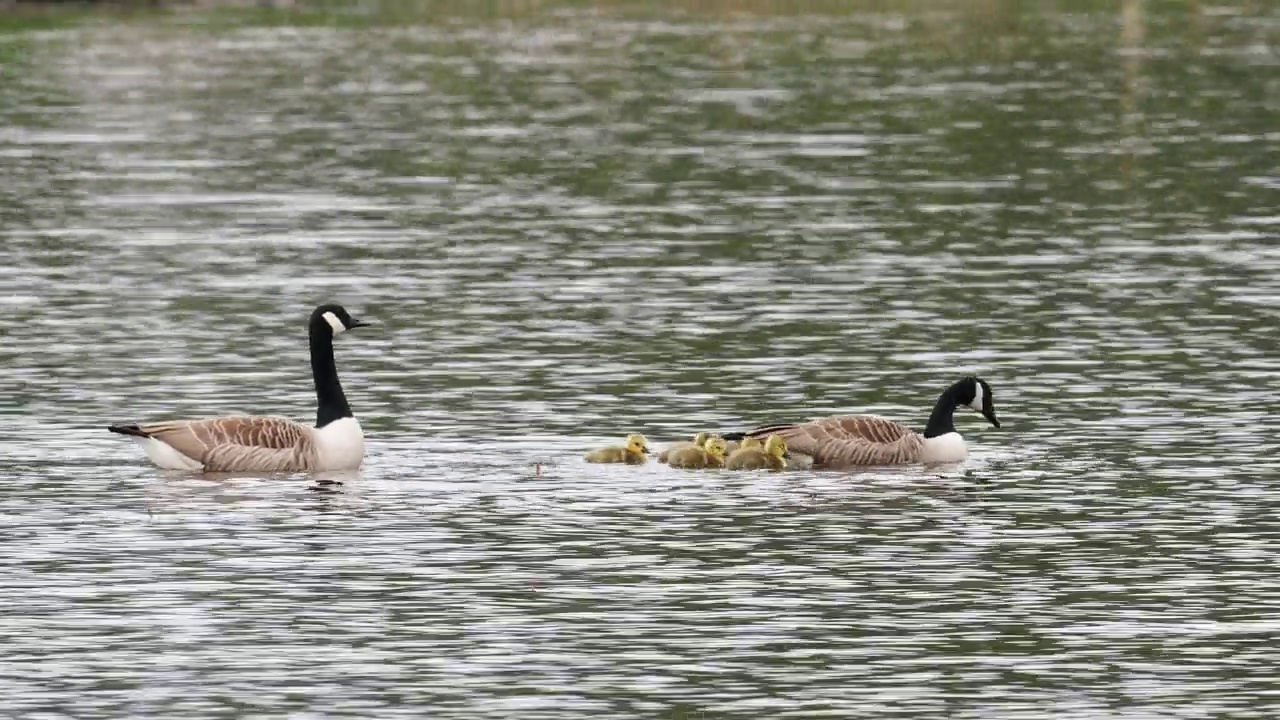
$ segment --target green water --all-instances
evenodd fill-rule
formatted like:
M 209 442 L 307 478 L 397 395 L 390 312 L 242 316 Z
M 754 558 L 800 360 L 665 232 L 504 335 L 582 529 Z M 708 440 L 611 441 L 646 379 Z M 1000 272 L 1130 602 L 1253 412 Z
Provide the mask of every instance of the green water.
M 0 466 L 1 714 L 14 717 L 911 718 L 1274 717 L 1277 587 L 1277 320 L 1280 316 L 1278 18 L 1268 4 L 850 4 L 774 5 L 762 2 L 696 5 L 499 4 L 476 10 L 193 11 L 74 15 L 0 33 Z M 940 390 L 971 372 L 990 381 L 1003 428 L 957 414 L 972 455 L 964 467 L 939 474 L 912 467 L 859 473 L 699 473 L 586 465 L 581 452 L 639 430 L 657 446 L 704 428 L 728 430 L 837 412 L 873 412 L 922 427 Z M 380 327 L 339 338 L 338 367 L 369 444 L 364 469 L 335 487 L 301 477 L 212 480 L 157 471 L 129 441 L 102 430 L 110 422 L 243 412 L 314 416 L 303 325 L 312 306 L 336 300 Z

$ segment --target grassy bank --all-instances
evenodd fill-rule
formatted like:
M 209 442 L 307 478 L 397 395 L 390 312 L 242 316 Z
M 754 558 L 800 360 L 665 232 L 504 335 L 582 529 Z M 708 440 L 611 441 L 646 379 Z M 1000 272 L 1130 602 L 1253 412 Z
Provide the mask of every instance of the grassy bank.
M 0 3 L 0 34 L 62 29 L 96 20 L 121 21 L 161 16 L 170 13 L 169 9 L 147 2 L 101 3 L 86 2 L 82 3 L 62 2 L 38 3 Z
M 114 0 L 110 2 L 19 2 L 0 0 L 0 32 L 61 28 L 94 19 L 123 20 L 151 17 L 200 17 L 253 23 L 324 24 L 421 24 L 453 19 L 516 19 L 567 11 L 593 11 L 636 18 L 766 16 L 890 13 L 911 17 L 942 14 L 989 22 L 1014 22 L 1018 19 L 1056 13 L 1118 13 L 1122 0 L 1066 0 L 1045 5 L 1030 4 L 1017 0 L 197 0 L 182 2 L 159 0 Z M 1262 4 L 1247 0 L 1235 4 L 1240 11 L 1261 10 Z M 1187 0 L 1179 4 L 1192 13 L 1199 11 L 1199 0 Z
M 115 0 L 111 2 L 74 2 L 22 3 L 0 0 L 0 35 L 99 24 L 145 21 L 191 25 L 215 31 L 252 27 L 293 26 L 364 27 L 426 25 L 454 22 L 530 21 L 553 20 L 560 13 L 591 13 L 641 20 L 726 20 L 804 15 L 894 17 L 903 23 L 904 35 L 914 43 L 984 53 L 994 52 L 991 37 L 1051 36 L 1063 30 L 1058 23 L 1066 16 L 1092 15 L 1107 34 L 1122 25 L 1127 29 L 1144 27 L 1152 16 L 1167 19 L 1161 32 L 1200 34 L 1203 25 L 1231 17 L 1266 16 L 1273 12 L 1266 0 L 1227 0 L 1207 9 L 1200 0 L 1173 0 L 1157 7 L 1139 0 L 1060 0 L 1044 3 L 1027 3 L 1022 0 L 184 0 Z

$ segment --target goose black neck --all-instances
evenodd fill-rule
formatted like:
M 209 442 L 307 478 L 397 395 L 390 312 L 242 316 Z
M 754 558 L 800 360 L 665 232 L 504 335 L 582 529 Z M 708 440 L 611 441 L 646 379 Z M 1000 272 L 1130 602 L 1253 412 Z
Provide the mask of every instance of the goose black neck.
M 332 422 L 342 418 L 353 416 L 337 374 L 333 351 L 332 334 L 328 327 L 318 327 L 313 324 L 309 333 L 309 339 L 312 371 L 318 404 L 316 427 L 323 427 Z
M 930 438 L 956 432 L 953 421 L 954 412 L 959 403 L 956 397 L 958 390 L 954 385 L 941 394 L 930 416 L 923 437 Z

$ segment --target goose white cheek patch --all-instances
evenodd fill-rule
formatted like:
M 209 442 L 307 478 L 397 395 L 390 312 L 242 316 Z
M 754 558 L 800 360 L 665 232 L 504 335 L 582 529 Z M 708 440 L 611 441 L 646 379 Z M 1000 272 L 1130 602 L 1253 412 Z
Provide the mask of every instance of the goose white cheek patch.
M 338 317 L 333 312 L 325 312 L 322 316 L 328 323 L 331 327 L 335 336 L 340 334 L 347 329 Z
M 983 386 L 980 383 L 974 382 L 975 391 L 975 395 L 973 400 L 969 404 L 970 407 L 977 411 L 981 412 L 983 408 L 984 392 Z

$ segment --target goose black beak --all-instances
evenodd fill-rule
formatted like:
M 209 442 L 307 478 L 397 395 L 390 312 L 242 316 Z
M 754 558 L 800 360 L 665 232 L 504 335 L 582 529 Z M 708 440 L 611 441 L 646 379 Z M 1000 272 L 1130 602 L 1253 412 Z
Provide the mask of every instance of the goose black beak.
M 1001 424 L 995 413 L 994 408 L 987 407 L 982 410 L 982 415 L 996 428 L 1000 428 Z
M 352 319 L 352 324 L 349 329 L 352 329 L 360 327 L 365 327 L 372 326 L 374 323 Z

